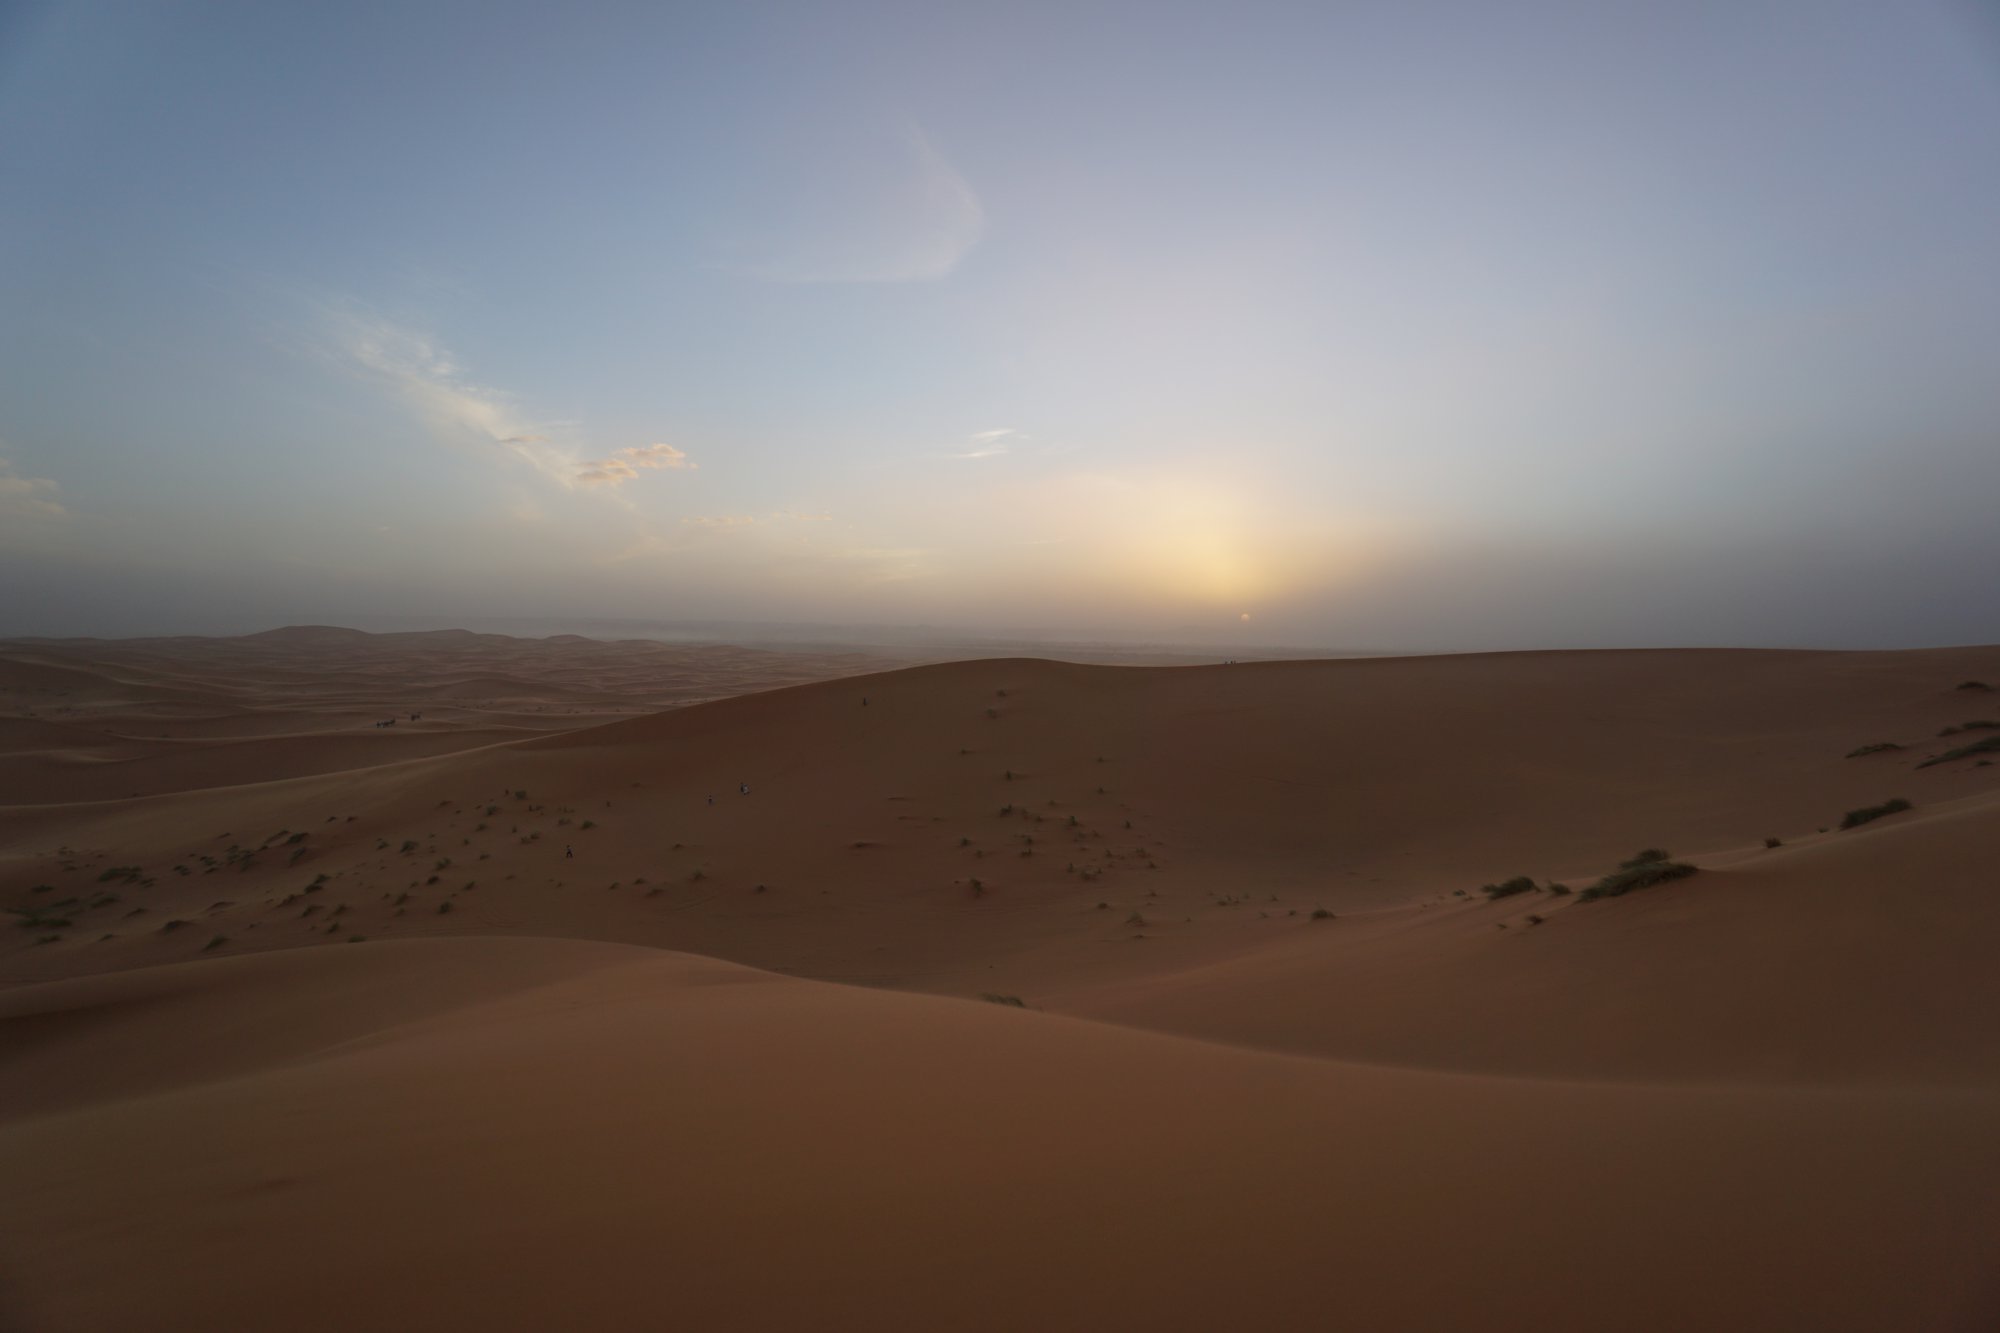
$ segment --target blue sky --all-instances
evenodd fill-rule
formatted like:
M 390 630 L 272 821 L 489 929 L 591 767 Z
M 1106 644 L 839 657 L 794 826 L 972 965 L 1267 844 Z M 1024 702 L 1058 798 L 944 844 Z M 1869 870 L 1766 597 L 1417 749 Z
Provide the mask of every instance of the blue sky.
M 1978 4 L 823 5 L 14 4 L 0 22 L 0 633 L 222 631 L 304 620 L 580 616 L 940 623 L 971 629 L 1386 649 L 1714 643 L 1891 645 L 1995 639 L 2000 600 L 2000 21 Z

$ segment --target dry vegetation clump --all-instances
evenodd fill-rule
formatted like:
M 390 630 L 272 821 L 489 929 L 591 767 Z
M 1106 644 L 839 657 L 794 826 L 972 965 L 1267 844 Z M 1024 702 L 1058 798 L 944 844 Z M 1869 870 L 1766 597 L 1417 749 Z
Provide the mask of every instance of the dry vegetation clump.
M 1971 743 L 1956 747 L 1944 753 L 1927 759 L 1919 763 L 1916 767 L 1923 768 L 1992 752 L 2000 752 L 2000 735 L 1991 735 Z
M 1898 797 L 1877 805 L 1850 810 L 1844 815 L 1839 827 L 1843 830 L 1855 828 L 1877 819 L 1913 808 L 1909 800 Z
M 1663 849 L 1650 848 L 1621 863 L 1620 867 L 1577 895 L 1580 903 L 1619 895 L 1697 874 L 1697 867 L 1687 863 L 1671 861 L 1669 852 Z
M 1485 884 L 1481 890 L 1489 900 L 1495 900 L 1534 890 L 1536 886 L 1533 878 L 1525 876 L 1517 876 L 1502 882 Z
M 1847 753 L 1846 758 L 1851 759 L 1878 753 L 1897 751 L 1904 748 L 1900 743 L 1883 741 L 1863 745 Z

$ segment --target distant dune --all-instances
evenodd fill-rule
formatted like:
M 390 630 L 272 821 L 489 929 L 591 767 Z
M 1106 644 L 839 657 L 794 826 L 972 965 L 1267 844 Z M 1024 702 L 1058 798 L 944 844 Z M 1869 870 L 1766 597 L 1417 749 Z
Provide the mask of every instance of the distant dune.
M 2000 968 L 1992 848 L 2000 844 L 2000 767 L 1977 754 L 1920 768 L 1992 711 L 1965 680 L 2000 681 L 2000 648 L 1874 653 L 1687 651 L 1511 654 L 1143 669 L 1003 658 L 848 676 L 860 662 L 641 645 L 369 635 L 305 627 L 239 641 L 0 647 L 0 904 L 16 910 L 0 953 L 0 1269 L 27 1328 L 224 1328 L 295 1327 L 1988 1329 L 2000 1322 Z M 1696 872 L 1593 902 L 1583 891 L 1646 848 Z M 135 722 L 152 679 L 215 701 L 214 723 Z M 58 692 L 115 670 L 135 693 L 98 706 Z M 269 684 L 287 669 L 333 685 L 308 703 Z M 1842 829 L 1843 815 L 1894 798 L 1912 807 Z M 417 699 L 438 679 L 491 706 Z

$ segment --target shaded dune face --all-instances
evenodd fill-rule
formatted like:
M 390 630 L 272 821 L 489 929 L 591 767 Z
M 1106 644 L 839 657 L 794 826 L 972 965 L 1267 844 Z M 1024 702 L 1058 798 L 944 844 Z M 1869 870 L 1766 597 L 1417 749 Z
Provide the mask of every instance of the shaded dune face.
M 1926 762 L 1980 711 L 1958 681 L 2000 677 L 1996 650 L 1879 654 L 1732 652 L 1554 653 L 1129 670 L 1020 659 L 954 663 L 792 686 L 598 724 L 585 712 L 495 741 L 483 722 L 468 748 L 356 757 L 351 734 L 208 732 L 202 784 L 125 797 L 117 757 L 50 759 L 103 721 L 17 715 L 0 771 L 32 795 L 31 763 L 59 763 L 82 796 L 0 807 L 0 904 L 29 910 L 0 944 L 0 1268 L 32 1328 L 297 1326 L 1219 1327 L 1524 1328 L 1989 1328 L 2000 1239 L 2000 1066 L 1991 849 L 2000 835 L 2000 766 Z M 1667 848 L 1699 872 L 1613 900 L 1568 896 L 1643 847 Z M 319 635 L 320 672 L 354 673 L 360 648 Z M 1914 807 L 1843 832 L 1842 814 L 1895 796 Z M 1490 900 L 1480 888 L 1521 874 L 1535 887 Z

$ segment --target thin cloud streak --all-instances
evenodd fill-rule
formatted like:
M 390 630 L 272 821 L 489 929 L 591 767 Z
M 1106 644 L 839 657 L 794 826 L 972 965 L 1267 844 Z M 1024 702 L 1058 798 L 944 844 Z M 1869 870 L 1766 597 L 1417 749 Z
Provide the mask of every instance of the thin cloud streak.
M 512 394 L 471 381 L 451 354 L 430 338 L 382 319 L 348 314 L 337 317 L 335 340 L 343 358 L 385 385 L 413 408 L 420 421 L 435 438 L 452 445 L 482 447 L 524 464 L 563 489 L 621 486 L 647 470 L 691 470 L 698 466 L 682 450 L 665 443 L 626 447 L 600 459 L 586 459 L 568 439 L 575 431 L 564 423 L 537 420 L 526 414 Z
M 54 479 L 17 476 L 10 460 L 0 456 L 0 516 L 30 517 L 47 519 L 68 517 L 68 510 L 54 497 L 59 488 Z
M 922 130 L 911 128 L 903 137 L 909 156 L 908 172 L 884 197 L 868 201 L 891 216 L 870 219 L 864 224 L 873 234 L 826 234 L 800 239 L 795 253 L 742 269 L 746 275 L 766 282 L 800 284 L 889 284 L 934 281 L 950 276 L 984 237 L 986 211 L 979 195 Z

